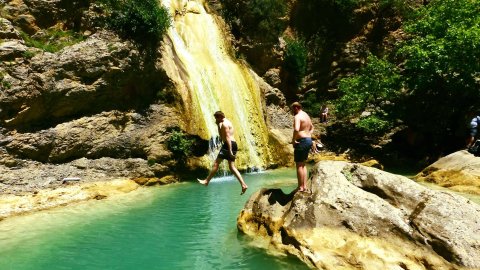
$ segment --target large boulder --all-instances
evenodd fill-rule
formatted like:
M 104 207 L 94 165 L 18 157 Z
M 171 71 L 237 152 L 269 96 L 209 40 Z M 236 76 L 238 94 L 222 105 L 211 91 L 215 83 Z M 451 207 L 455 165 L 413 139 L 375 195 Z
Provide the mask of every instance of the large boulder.
M 415 176 L 416 180 L 428 182 L 437 184 L 443 187 L 449 188 L 453 190 L 463 192 L 480 195 L 480 157 L 477 157 L 469 153 L 465 150 L 461 150 L 446 156 L 440 159 L 423 170 Z
M 431 190 L 405 177 L 388 173 L 377 169 L 340 161 L 321 161 L 312 168 L 309 183 L 312 193 L 293 192 L 287 195 L 278 189 L 263 189 L 253 194 L 238 217 L 237 224 L 239 230 L 251 236 L 263 238 L 269 247 L 297 256 L 311 267 L 322 269 L 447 269 L 480 268 L 480 206 L 464 197 L 450 193 Z

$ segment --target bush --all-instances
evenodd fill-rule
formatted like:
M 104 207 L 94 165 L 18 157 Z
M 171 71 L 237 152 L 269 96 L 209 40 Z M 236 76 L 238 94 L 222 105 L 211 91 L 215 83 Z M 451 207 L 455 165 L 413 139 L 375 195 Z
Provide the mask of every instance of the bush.
M 171 25 L 171 19 L 166 8 L 160 5 L 158 1 L 154 0 L 102 0 L 107 6 L 109 17 L 106 24 L 114 31 L 118 32 L 122 37 L 131 39 L 141 44 L 147 45 L 152 44 L 157 44 L 161 39 Z
M 321 109 L 322 105 L 318 100 L 315 92 L 309 92 L 305 94 L 303 99 L 301 103 L 304 110 L 312 116 L 318 117 L 320 114 Z
M 283 19 L 287 14 L 287 8 L 286 1 L 282 0 L 248 0 L 244 1 L 232 0 L 222 0 L 224 16 L 228 22 L 236 27 L 242 28 L 242 30 L 239 29 L 234 29 L 234 31 L 239 30 L 243 33 L 243 29 L 249 35 L 254 36 L 263 41 L 277 41 L 278 37 L 283 31 L 287 24 Z
M 337 115 L 344 117 L 349 116 L 357 116 L 367 108 L 371 108 L 382 113 L 390 110 L 390 106 L 400 97 L 402 86 L 402 77 L 397 67 L 385 60 L 370 55 L 367 60 L 367 65 L 361 69 L 357 75 L 342 79 L 339 83 L 339 89 L 343 95 L 337 102 L 336 106 Z
M 307 66 L 307 51 L 305 43 L 302 39 L 286 39 L 286 46 L 284 62 L 284 66 L 286 70 L 290 75 L 293 83 L 295 87 L 298 87 L 301 83 L 305 75 Z
M 194 140 L 188 137 L 188 135 L 181 131 L 177 129 L 176 129 L 171 132 L 170 136 L 167 141 L 167 147 L 174 155 L 177 160 L 185 160 L 192 152 L 192 147 L 194 143 Z
M 384 132 L 388 130 L 392 127 L 391 122 L 387 120 L 383 120 L 378 117 L 374 115 L 373 115 L 360 119 L 356 126 L 364 132 L 368 134 L 379 134 Z

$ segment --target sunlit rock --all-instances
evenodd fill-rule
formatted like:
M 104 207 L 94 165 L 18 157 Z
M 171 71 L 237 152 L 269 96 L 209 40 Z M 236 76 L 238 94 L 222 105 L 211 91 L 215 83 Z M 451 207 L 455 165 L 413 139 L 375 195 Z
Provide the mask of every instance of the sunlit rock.
M 239 215 L 237 225 L 239 230 L 254 237 L 266 239 L 267 247 L 297 256 L 310 266 L 322 269 L 463 269 L 462 267 L 476 269 L 480 268 L 480 206 L 463 197 L 450 193 L 434 191 L 420 185 L 405 177 L 388 173 L 377 169 L 340 161 L 321 161 L 312 168 L 309 187 L 313 194 L 299 192 L 286 195 L 280 189 L 262 189 L 252 195 Z
M 0 221 L 4 218 L 25 213 L 47 209 L 77 202 L 95 199 L 97 200 L 104 199 L 111 196 L 127 193 L 137 189 L 139 185 L 131 180 L 123 178 L 107 180 L 73 185 L 67 185 L 54 189 L 45 188 L 38 191 L 20 196 L 12 194 L 4 194 L 0 193 Z
M 165 149 L 164 142 L 169 138 L 166 129 L 177 125 L 181 122 L 176 115 L 175 111 L 163 106 L 152 107 L 146 116 L 131 112 L 110 111 L 88 117 L 84 117 L 60 124 L 54 127 L 37 132 L 11 133 L 6 139 L 5 144 L 9 153 L 20 157 L 45 162 L 62 163 L 84 157 L 94 159 L 106 156 L 117 158 L 139 157 L 162 161 L 170 158 L 171 153 Z
M 477 157 L 464 150 L 453 153 L 440 159 L 426 168 L 415 177 L 417 180 L 434 183 L 451 189 L 457 191 L 480 195 L 480 157 Z

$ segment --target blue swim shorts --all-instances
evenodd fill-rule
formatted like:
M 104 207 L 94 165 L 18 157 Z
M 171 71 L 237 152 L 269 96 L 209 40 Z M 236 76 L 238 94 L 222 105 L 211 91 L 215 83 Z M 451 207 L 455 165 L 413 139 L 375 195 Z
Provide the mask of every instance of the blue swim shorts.
M 313 143 L 311 138 L 302 138 L 297 140 L 298 143 L 294 145 L 294 161 L 297 162 L 303 162 L 307 160 L 308 156 L 309 153 Z

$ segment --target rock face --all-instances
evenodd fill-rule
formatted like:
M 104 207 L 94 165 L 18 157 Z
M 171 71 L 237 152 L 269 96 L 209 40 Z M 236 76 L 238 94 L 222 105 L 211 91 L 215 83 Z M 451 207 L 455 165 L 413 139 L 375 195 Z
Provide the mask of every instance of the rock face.
M 415 177 L 417 180 L 429 182 L 437 184 L 443 187 L 446 187 L 456 191 L 465 192 L 480 195 L 480 157 L 476 157 L 465 150 L 461 150 L 446 156 L 440 159 L 426 168 Z
M 422 186 L 403 176 L 395 175 L 376 169 L 339 161 L 323 161 L 316 164 L 311 172 L 310 183 L 311 194 L 297 192 L 286 195 L 280 190 L 263 189 L 253 194 L 238 217 L 237 224 L 239 230 L 249 235 L 265 238 L 270 247 L 295 255 L 312 267 L 323 269 L 447 269 L 480 268 L 480 206 L 463 197 L 450 193 L 434 191 Z
M 18 168 L 30 161 L 55 164 L 65 164 L 83 157 L 93 160 L 105 157 L 116 159 L 139 158 L 155 164 L 155 177 L 163 177 L 167 174 L 175 174 L 179 161 L 168 149 L 167 142 L 172 130 L 185 130 L 190 116 L 183 111 L 190 104 L 182 104 L 178 91 L 160 63 L 170 55 L 163 55 L 161 47 L 147 49 L 140 44 L 121 38 L 105 25 L 105 13 L 97 1 L 81 1 L 53 0 L 49 1 L 29 0 L 11 0 L 0 3 L 0 8 L 4 15 L 0 20 L 0 162 L 6 168 Z M 82 37 L 52 52 L 31 42 L 31 38 L 49 37 L 49 33 L 65 31 Z M 281 108 L 285 106 L 285 99 L 281 91 L 262 81 L 262 94 L 267 101 L 264 109 L 267 114 L 266 105 L 280 108 L 273 113 L 287 113 Z M 208 150 L 204 145 L 209 143 L 192 134 L 186 134 L 203 146 L 193 150 L 195 156 L 203 156 Z M 287 163 L 280 159 L 279 163 L 273 162 L 270 166 L 283 165 Z M 273 136 L 269 137 L 278 145 L 283 145 Z M 283 117 L 276 115 L 276 123 Z M 276 79 L 272 70 L 272 82 Z M 148 173 L 142 177 L 151 177 Z
M 146 63 L 137 49 L 127 42 L 122 42 L 116 37 L 104 31 L 91 36 L 85 41 L 69 47 L 55 54 L 46 52 L 38 53 L 30 59 L 17 59 L 7 66 L 0 65 L 4 74 L 3 81 L 9 84 L 2 92 L 0 119 L 5 126 L 14 128 L 19 127 L 26 128 L 44 121 L 46 125 L 55 124 L 78 115 L 86 115 L 113 109 L 131 109 L 146 106 L 162 88 L 161 84 L 162 72 L 153 68 L 154 63 Z M 25 46 L 11 44 L 7 46 L 5 42 L 1 44 L 3 51 L 11 47 L 11 54 L 27 51 Z
M 123 39 L 94 20 L 98 16 L 104 16 L 97 4 L 90 1 L 64 1 L 11 0 L 0 3 L 0 8 L 3 14 L 0 23 L 0 193 L 34 192 L 39 189 L 59 187 L 62 178 L 73 175 L 81 178 L 80 183 L 112 179 L 116 177 L 134 178 L 141 177 L 151 184 L 154 177 L 159 181 L 168 175 L 173 175 L 178 162 L 166 145 L 172 130 L 183 128 L 182 115 L 175 106 L 174 92 L 165 73 L 158 64 L 162 55 L 156 50 L 147 51 L 138 44 Z M 57 31 L 69 30 L 83 37 L 53 53 L 33 46 L 26 37 L 44 36 L 50 30 Z M 88 164 L 82 167 L 77 164 Z

